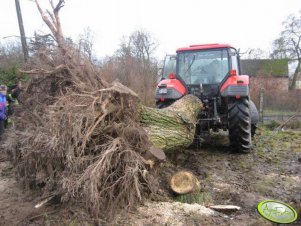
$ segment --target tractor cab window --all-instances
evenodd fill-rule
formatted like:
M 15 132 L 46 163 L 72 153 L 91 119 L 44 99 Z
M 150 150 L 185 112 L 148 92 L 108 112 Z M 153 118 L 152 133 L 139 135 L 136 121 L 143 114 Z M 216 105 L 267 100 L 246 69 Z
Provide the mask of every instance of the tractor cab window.
M 169 74 L 172 73 L 176 73 L 176 56 L 174 55 L 166 55 L 164 62 L 164 65 L 162 73 L 162 78 L 168 78 Z
M 212 49 L 210 50 L 192 51 L 182 52 L 178 53 L 178 71 L 177 75 L 178 75 L 183 79 L 186 84 L 215 84 L 220 83 L 229 72 L 229 68 L 228 53 L 226 49 Z

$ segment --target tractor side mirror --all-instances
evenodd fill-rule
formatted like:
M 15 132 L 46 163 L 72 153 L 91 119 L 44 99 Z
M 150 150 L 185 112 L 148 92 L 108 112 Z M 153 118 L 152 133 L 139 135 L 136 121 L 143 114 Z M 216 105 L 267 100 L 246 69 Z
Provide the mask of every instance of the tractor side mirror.
M 174 73 L 170 73 L 168 77 L 170 78 L 168 79 L 175 79 L 176 78 L 176 74 Z
M 233 70 L 230 70 L 230 76 L 236 76 L 237 75 L 237 71 L 235 69 L 231 69 Z

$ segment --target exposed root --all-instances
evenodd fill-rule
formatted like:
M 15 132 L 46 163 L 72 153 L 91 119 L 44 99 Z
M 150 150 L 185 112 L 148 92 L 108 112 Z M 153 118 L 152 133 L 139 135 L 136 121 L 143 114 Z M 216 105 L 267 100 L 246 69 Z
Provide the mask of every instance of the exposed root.
M 63 36 L 59 15 L 59 10 L 64 6 L 64 0 L 59 0 L 57 5 L 50 1 L 52 12 L 42 10 L 38 0 L 34 0 L 44 21 L 48 26 L 57 44 L 56 46 L 47 46 L 36 52 L 21 72 L 30 75 L 30 79 L 20 97 L 20 108 L 15 110 L 14 126 L 7 134 L 5 146 L 16 168 L 18 179 L 26 188 L 35 189 L 40 189 L 46 197 L 50 195 L 61 196 L 63 201 L 86 203 L 89 210 L 96 216 L 109 220 L 113 218 L 115 214 L 127 209 L 142 201 L 144 192 L 149 192 L 151 187 L 147 179 L 148 175 L 145 162 L 141 154 L 147 151 L 151 146 L 147 135 L 140 125 L 138 118 L 140 106 L 140 100 L 133 91 L 119 83 L 109 84 L 100 77 L 99 71 L 86 56 L 81 53 L 73 44 L 69 44 Z
M 49 62 L 44 62 L 46 70 L 39 70 L 40 74 L 36 74 L 36 69 L 25 68 L 28 73 L 33 74 L 23 93 L 20 97 L 21 107 L 16 111 L 15 126 L 7 133 L 6 147 L 17 169 L 18 180 L 27 188 L 43 190 L 43 196 L 50 194 L 59 194 L 63 201 L 86 203 L 88 208 L 95 216 L 112 219 L 114 215 L 122 210 L 129 208 L 142 201 L 144 192 L 150 191 L 148 184 L 146 164 L 141 154 L 147 151 L 151 146 L 147 135 L 140 125 L 138 118 L 140 101 L 136 94 L 131 90 L 119 83 L 108 84 L 102 80 L 94 67 L 87 60 L 83 68 L 78 68 L 74 64 L 77 60 L 72 58 L 65 67 L 55 66 L 51 70 Z M 59 62 L 59 51 L 57 56 L 51 56 Z

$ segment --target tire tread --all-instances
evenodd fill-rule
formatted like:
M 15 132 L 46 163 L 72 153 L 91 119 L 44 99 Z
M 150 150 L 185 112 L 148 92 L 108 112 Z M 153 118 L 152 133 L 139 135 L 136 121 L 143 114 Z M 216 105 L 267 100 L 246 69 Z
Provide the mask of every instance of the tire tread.
M 250 121 L 251 119 L 250 114 L 249 103 L 249 99 L 247 98 L 242 98 L 240 99 L 230 99 L 228 105 L 228 116 L 229 136 L 230 144 L 233 148 L 234 150 L 238 152 L 247 153 L 250 151 L 251 147 L 251 125 Z

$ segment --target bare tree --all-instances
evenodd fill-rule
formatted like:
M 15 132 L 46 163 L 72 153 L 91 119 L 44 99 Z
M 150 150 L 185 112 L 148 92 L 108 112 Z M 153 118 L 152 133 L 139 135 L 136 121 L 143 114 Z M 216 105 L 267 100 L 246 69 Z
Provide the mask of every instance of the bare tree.
M 157 43 L 151 35 L 151 34 L 145 31 L 141 30 L 137 30 L 132 33 L 127 39 L 127 37 L 123 37 L 119 48 L 116 53 L 119 56 L 129 56 L 134 57 L 146 63 L 150 61 L 153 54 L 157 47 Z
M 79 48 L 80 52 L 87 55 L 88 59 L 92 62 L 93 51 L 94 37 L 94 33 L 89 27 L 85 29 L 84 30 L 83 34 L 80 35 L 79 44 Z
M 51 11 L 47 9 L 44 12 L 41 7 L 39 3 L 39 0 L 35 0 L 36 5 L 40 13 L 43 20 L 49 28 L 54 36 L 55 39 L 58 44 L 58 45 L 64 52 L 66 51 L 65 40 L 63 34 L 59 13 L 60 9 L 64 6 L 65 1 L 63 0 L 58 0 L 57 5 L 56 3 L 55 5 L 53 0 L 49 0 L 52 9 L 52 13 Z
M 40 34 L 36 32 L 34 33 L 34 37 L 30 39 L 29 44 L 29 52 L 32 54 L 34 54 L 41 51 L 49 50 L 53 49 L 53 48 L 55 45 L 53 38 L 54 37 L 50 34 Z
M 271 53 L 271 57 L 276 58 L 288 58 L 292 60 L 297 60 L 297 65 L 295 71 L 293 75 L 292 80 L 290 87 L 292 89 L 294 89 L 296 85 L 296 81 L 299 71 L 300 73 L 301 59 L 301 11 L 296 15 L 290 15 L 283 23 L 284 29 L 281 33 L 280 37 L 276 39 L 273 43 L 273 47 L 274 49 L 272 55 Z
M 112 57 L 105 62 L 102 68 L 102 72 L 109 81 L 117 79 L 125 85 L 129 87 L 139 94 L 139 95 L 144 102 L 144 104 L 150 105 L 154 105 L 154 90 L 157 79 L 158 69 L 158 63 L 153 55 L 157 45 L 153 37 L 148 33 L 144 31 L 139 30 L 134 32 L 130 36 L 122 38 L 119 48 Z
M 132 45 L 135 56 L 140 59 L 144 61 L 149 61 L 151 56 L 155 50 L 157 46 L 156 42 L 154 40 L 149 33 L 142 30 L 138 30 L 133 33 L 132 34 L 129 38 L 130 44 Z
M 286 47 L 286 45 L 285 41 L 283 37 L 279 37 L 278 39 L 274 40 L 272 46 L 273 44 L 273 51 L 270 56 L 271 56 L 272 59 L 288 59 L 290 57 Z
M 265 54 L 265 53 L 262 49 L 258 48 L 253 48 L 255 49 L 252 49 L 249 51 L 248 52 L 247 58 L 250 59 L 263 59 Z
M 128 38 L 129 37 L 123 36 L 121 40 L 121 42 L 119 48 L 116 50 L 115 55 L 116 56 L 120 58 L 125 57 L 134 57 L 134 53 L 132 52 L 134 52 L 133 47 L 130 42 Z
M 22 50 L 22 47 L 18 41 L 9 41 L 4 43 L 0 43 L 0 69 L 5 69 L 10 68 L 14 66 L 19 65 L 24 62 Z
M 34 0 L 42 18 L 44 22 L 49 28 L 51 32 L 51 35 L 57 44 L 55 50 L 56 51 L 47 51 L 52 54 L 38 53 L 43 55 L 41 55 L 35 59 L 34 65 L 35 65 L 34 69 L 30 70 L 20 70 L 20 72 L 27 74 L 35 74 L 44 75 L 57 74 L 61 73 L 63 77 L 67 75 L 72 77 L 72 81 L 75 86 L 86 86 L 88 89 L 90 85 L 94 85 L 97 83 L 105 87 L 108 85 L 105 81 L 101 79 L 96 69 L 86 56 L 82 55 L 72 40 L 72 39 L 64 37 L 59 15 L 60 9 L 64 6 L 65 0 L 57 0 L 55 5 L 54 0 L 49 0 L 50 10 L 46 8 L 44 9 L 41 8 L 39 0 Z M 83 75 L 85 78 L 79 78 L 79 75 Z M 86 80 L 82 83 L 81 79 Z M 42 64 L 45 67 L 40 68 Z M 81 70 L 81 73 L 77 72 Z

